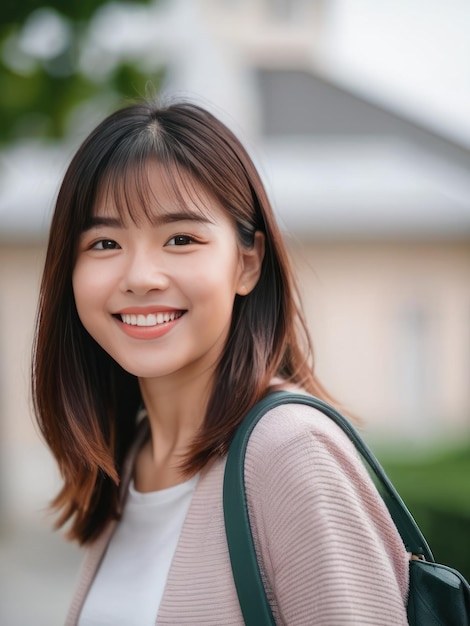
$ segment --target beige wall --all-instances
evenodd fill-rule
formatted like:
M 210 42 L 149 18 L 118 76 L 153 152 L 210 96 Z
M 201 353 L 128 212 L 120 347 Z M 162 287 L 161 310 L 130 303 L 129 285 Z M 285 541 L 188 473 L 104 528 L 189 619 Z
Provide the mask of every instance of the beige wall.
M 432 436 L 455 436 L 470 423 L 470 243 L 442 243 L 430 244 L 324 243 L 306 244 L 291 241 L 291 248 L 301 280 L 305 307 L 313 336 L 319 374 L 336 397 L 352 410 L 363 417 L 371 430 L 399 437 L 426 431 Z M 57 472 L 33 425 L 29 405 L 29 364 L 32 333 L 43 250 L 41 246 L 0 246 L 0 484 L 4 510 L 15 516 L 36 518 L 58 485 Z
M 470 243 L 327 243 L 305 244 L 298 242 L 290 245 L 302 283 L 305 307 L 315 344 L 318 373 L 336 396 L 375 428 L 393 433 L 398 431 L 412 436 L 426 427 L 430 435 L 449 434 L 470 426 Z
M 0 490 L 3 512 L 17 514 L 23 517 L 34 516 L 44 507 L 57 480 L 56 470 L 39 437 L 31 417 L 29 385 L 29 371 L 31 347 L 40 271 L 43 263 L 43 248 L 38 245 L 25 246 L 3 245 L 0 249 Z

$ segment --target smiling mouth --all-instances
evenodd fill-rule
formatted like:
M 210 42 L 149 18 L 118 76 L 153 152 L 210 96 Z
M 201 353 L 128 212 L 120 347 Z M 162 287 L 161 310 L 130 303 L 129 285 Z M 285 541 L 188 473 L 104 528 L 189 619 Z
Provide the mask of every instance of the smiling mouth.
M 173 311 L 171 312 L 161 312 L 153 314 L 149 314 L 145 315 L 141 314 L 118 314 L 115 316 L 125 324 L 140 327 L 153 327 L 167 323 L 179 318 L 183 315 L 185 311 Z

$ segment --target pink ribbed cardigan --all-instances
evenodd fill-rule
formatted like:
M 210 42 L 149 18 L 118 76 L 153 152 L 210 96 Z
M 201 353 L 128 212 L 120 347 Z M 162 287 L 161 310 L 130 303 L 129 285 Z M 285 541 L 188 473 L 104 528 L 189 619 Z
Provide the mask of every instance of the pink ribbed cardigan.
M 256 547 L 276 623 L 290 626 L 407 625 L 405 606 L 408 586 L 408 556 L 385 507 L 370 480 L 353 446 L 339 428 L 325 416 L 310 407 L 297 405 L 282 405 L 269 412 L 256 427 L 248 445 L 245 470 L 248 505 Z M 193 497 L 172 564 L 156 622 L 159 625 L 196 626 L 244 625 L 233 581 L 224 529 L 222 491 L 225 460 L 221 459 L 202 473 Z M 87 550 L 77 588 L 65 626 L 75 626 L 85 599 L 116 523 L 112 522 Z M 123 473 L 122 490 L 126 494 L 136 452 L 149 430 L 142 427 L 130 453 Z

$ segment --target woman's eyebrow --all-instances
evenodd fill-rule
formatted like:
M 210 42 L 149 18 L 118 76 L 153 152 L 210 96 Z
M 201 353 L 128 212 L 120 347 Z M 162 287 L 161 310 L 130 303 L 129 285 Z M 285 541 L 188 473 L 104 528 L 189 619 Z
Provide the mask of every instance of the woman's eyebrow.
M 182 221 L 189 221 L 201 223 L 209 223 L 213 224 L 214 222 L 209 216 L 201 212 L 183 211 L 174 211 L 170 212 L 163 212 L 151 217 L 151 223 L 156 226 Z M 123 228 L 124 226 L 123 221 L 118 217 L 107 217 L 97 215 L 99 216 L 92 216 L 88 219 L 84 228 L 84 232 L 94 228 L 103 227 Z
M 151 223 L 156 226 L 173 223 L 181 221 L 187 221 L 201 223 L 209 223 L 213 224 L 215 222 L 209 216 L 201 211 L 192 211 L 189 209 L 182 209 L 174 211 L 163 211 L 151 217 Z
M 118 228 L 123 228 L 123 222 L 118 218 L 113 217 L 95 216 L 91 216 L 87 221 L 83 230 L 84 232 L 94 228 L 97 228 L 102 226 Z

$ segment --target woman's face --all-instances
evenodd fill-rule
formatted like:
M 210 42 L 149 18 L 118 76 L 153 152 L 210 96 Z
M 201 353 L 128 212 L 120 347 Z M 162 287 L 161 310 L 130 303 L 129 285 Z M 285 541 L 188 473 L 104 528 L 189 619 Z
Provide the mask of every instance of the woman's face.
M 83 325 L 96 342 L 127 371 L 141 378 L 151 378 L 193 376 L 213 370 L 222 351 L 229 331 L 235 294 L 246 295 L 256 284 L 262 260 L 262 235 L 256 235 L 254 249 L 246 250 L 240 246 L 234 226 L 218 203 L 194 183 L 197 193 L 190 196 L 181 189 L 186 206 L 176 202 L 168 184 L 162 184 L 162 169 L 155 163 L 149 167 L 150 200 L 159 198 L 152 223 L 144 217 L 136 225 L 128 215 L 121 219 L 111 193 L 99 201 L 94 212 L 91 225 L 80 237 L 73 277 L 73 289 L 78 314 Z M 141 202 L 135 192 L 130 191 L 127 202 Z

